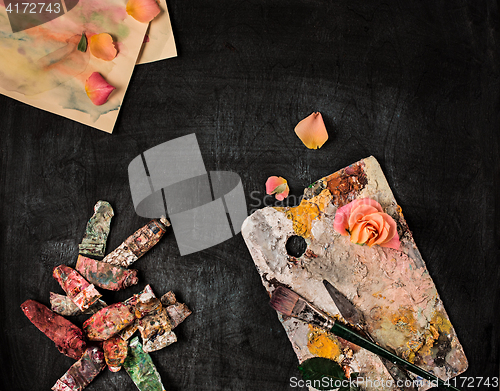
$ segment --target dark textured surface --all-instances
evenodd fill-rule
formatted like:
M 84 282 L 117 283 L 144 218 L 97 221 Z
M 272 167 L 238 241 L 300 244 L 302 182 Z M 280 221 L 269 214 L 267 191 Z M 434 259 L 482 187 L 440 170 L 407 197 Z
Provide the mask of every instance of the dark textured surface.
M 107 249 L 112 249 L 147 220 L 135 216 L 128 186 L 127 164 L 142 151 L 172 138 L 196 132 L 207 170 L 231 170 L 241 175 L 250 209 L 261 207 L 268 175 L 286 176 L 294 196 L 300 195 L 305 185 L 371 154 L 379 160 L 417 242 L 470 362 L 465 376 L 499 376 L 499 211 L 500 167 L 499 148 L 500 112 L 498 3 L 494 1 L 373 1 L 359 0 L 187 1 L 169 0 L 169 5 L 180 57 L 136 68 L 113 136 L 0 96 L 1 162 L 0 205 L 2 217 L 0 251 L 0 388 L 7 390 L 48 390 L 73 362 L 57 352 L 55 346 L 26 319 L 18 306 L 28 298 L 48 304 L 50 291 L 62 292 L 50 271 L 60 263 L 74 265 L 86 222 L 97 199 L 109 200 L 115 210 Z M 274 312 L 268 307 L 266 295 L 241 235 L 211 249 L 181 258 L 171 233 L 135 265 L 141 278 L 138 286 L 103 297 L 109 302 L 124 299 L 150 282 L 158 295 L 172 288 L 195 312 L 177 331 L 179 342 L 152 355 L 168 391 L 195 390 L 289 390 L 289 377 L 298 376 L 296 357 Z M 331 138 L 320 151 L 307 150 L 293 132 L 295 124 L 314 110 L 321 111 Z M 135 390 L 134 385 L 124 372 L 113 374 L 106 370 L 87 389 L 92 390 Z

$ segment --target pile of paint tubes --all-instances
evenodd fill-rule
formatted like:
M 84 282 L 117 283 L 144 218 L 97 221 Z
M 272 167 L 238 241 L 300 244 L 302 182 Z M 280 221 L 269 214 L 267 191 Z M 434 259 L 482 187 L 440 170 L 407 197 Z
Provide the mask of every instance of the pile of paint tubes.
M 94 208 L 94 214 L 88 222 L 84 239 L 79 246 L 80 252 L 75 269 L 62 264 L 54 268 L 53 275 L 67 295 L 50 292 L 51 309 L 33 300 L 27 300 L 21 306 L 24 313 L 35 326 L 52 340 L 60 352 L 78 361 L 51 387 L 55 391 L 81 391 L 107 366 L 111 372 L 118 372 L 122 365 L 140 390 L 164 390 L 159 373 L 153 363 L 149 353 L 163 348 L 177 341 L 176 335 L 172 330 L 192 313 L 185 304 L 177 302 L 174 292 L 168 292 L 160 298 L 156 297 L 150 285 L 123 302 L 107 305 L 96 287 L 113 291 L 121 290 L 138 283 L 137 270 L 127 268 L 157 243 L 165 233 L 170 224 L 166 218 L 151 221 L 128 238 L 118 247 L 100 261 L 90 257 L 104 257 L 113 210 L 107 201 L 98 201 Z M 63 316 L 92 315 L 83 324 L 83 329 L 76 326 Z M 137 337 L 131 338 L 137 330 L 141 334 L 142 344 Z

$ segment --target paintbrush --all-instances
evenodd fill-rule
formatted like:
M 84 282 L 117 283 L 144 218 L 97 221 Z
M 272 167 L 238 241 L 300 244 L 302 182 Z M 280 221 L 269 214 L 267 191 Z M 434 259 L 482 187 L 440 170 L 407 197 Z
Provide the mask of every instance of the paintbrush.
M 323 283 L 343 318 L 351 325 L 355 326 L 359 330 L 362 337 L 365 337 L 372 342 L 376 342 L 366 329 L 366 323 L 362 312 L 344 295 L 334 286 L 324 279 Z M 414 383 L 405 370 L 399 367 L 391 361 L 384 358 L 380 357 L 384 365 L 395 381 L 399 388 L 406 391 L 415 391 L 419 390 L 414 386 Z M 400 383 L 403 386 L 399 386 Z
M 284 315 L 296 318 L 305 322 L 327 330 L 340 337 L 396 364 L 415 374 L 446 388 L 458 391 L 460 390 L 450 385 L 429 372 L 401 358 L 371 341 L 359 335 L 312 305 L 299 295 L 293 291 L 284 287 L 278 287 L 273 291 L 270 303 L 271 307 Z

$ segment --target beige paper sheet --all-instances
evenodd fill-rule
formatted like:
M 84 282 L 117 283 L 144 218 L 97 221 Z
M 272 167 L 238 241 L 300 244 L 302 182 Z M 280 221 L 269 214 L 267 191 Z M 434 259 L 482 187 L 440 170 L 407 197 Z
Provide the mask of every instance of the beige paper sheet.
M 162 60 L 178 56 L 171 23 L 166 2 L 166 0 L 159 0 L 160 7 L 162 11 L 154 20 L 150 22 L 150 26 L 147 33 L 149 38 L 149 42 L 145 42 L 138 59 L 137 64 L 142 64 Z
M 72 10 L 58 18 L 39 26 L 13 34 L 5 7 L 0 3 L 0 93 L 25 103 L 107 132 L 112 133 L 129 82 L 142 46 L 148 24 L 138 22 L 125 12 L 126 0 L 85 0 L 79 2 Z M 76 49 L 77 40 L 84 30 L 89 35 L 106 32 L 112 35 L 116 43 L 118 54 L 114 60 L 107 62 L 92 56 L 88 49 L 84 54 Z M 94 106 L 84 91 L 85 81 L 94 72 L 98 72 L 112 85 L 116 87 L 105 104 L 101 106 Z

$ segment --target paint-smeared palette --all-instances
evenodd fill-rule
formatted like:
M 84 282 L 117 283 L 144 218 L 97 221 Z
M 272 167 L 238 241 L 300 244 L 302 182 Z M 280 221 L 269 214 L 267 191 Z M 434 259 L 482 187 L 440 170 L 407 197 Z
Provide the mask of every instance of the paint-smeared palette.
M 364 315 L 367 331 L 381 345 L 443 379 L 453 378 L 467 369 L 467 361 L 463 350 L 405 220 L 379 165 L 374 157 L 369 157 L 317 181 L 305 190 L 304 197 L 298 207 L 277 208 L 269 207 L 259 210 L 246 219 L 242 228 L 242 233 L 266 289 L 270 293 L 279 285 L 287 286 L 333 317 L 342 318 L 322 282 L 325 278 L 345 295 Z M 360 374 L 365 381 L 365 390 L 397 390 L 390 375 L 378 357 L 328 333 L 295 319 L 279 316 L 300 362 L 315 356 L 330 358 Z M 374 198 L 396 222 L 401 243 L 399 250 L 377 246 L 369 247 L 351 243 L 348 237 L 339 234 L 332 228 L 336 209 L 357 198 Z M 299 258 L 289 255 L 286 249 L 287 241 L 294 236 L 303 237 L 308 245 L 306 250 Z M 428 389 L 430 384 L 424 383 L 420 390 Z

